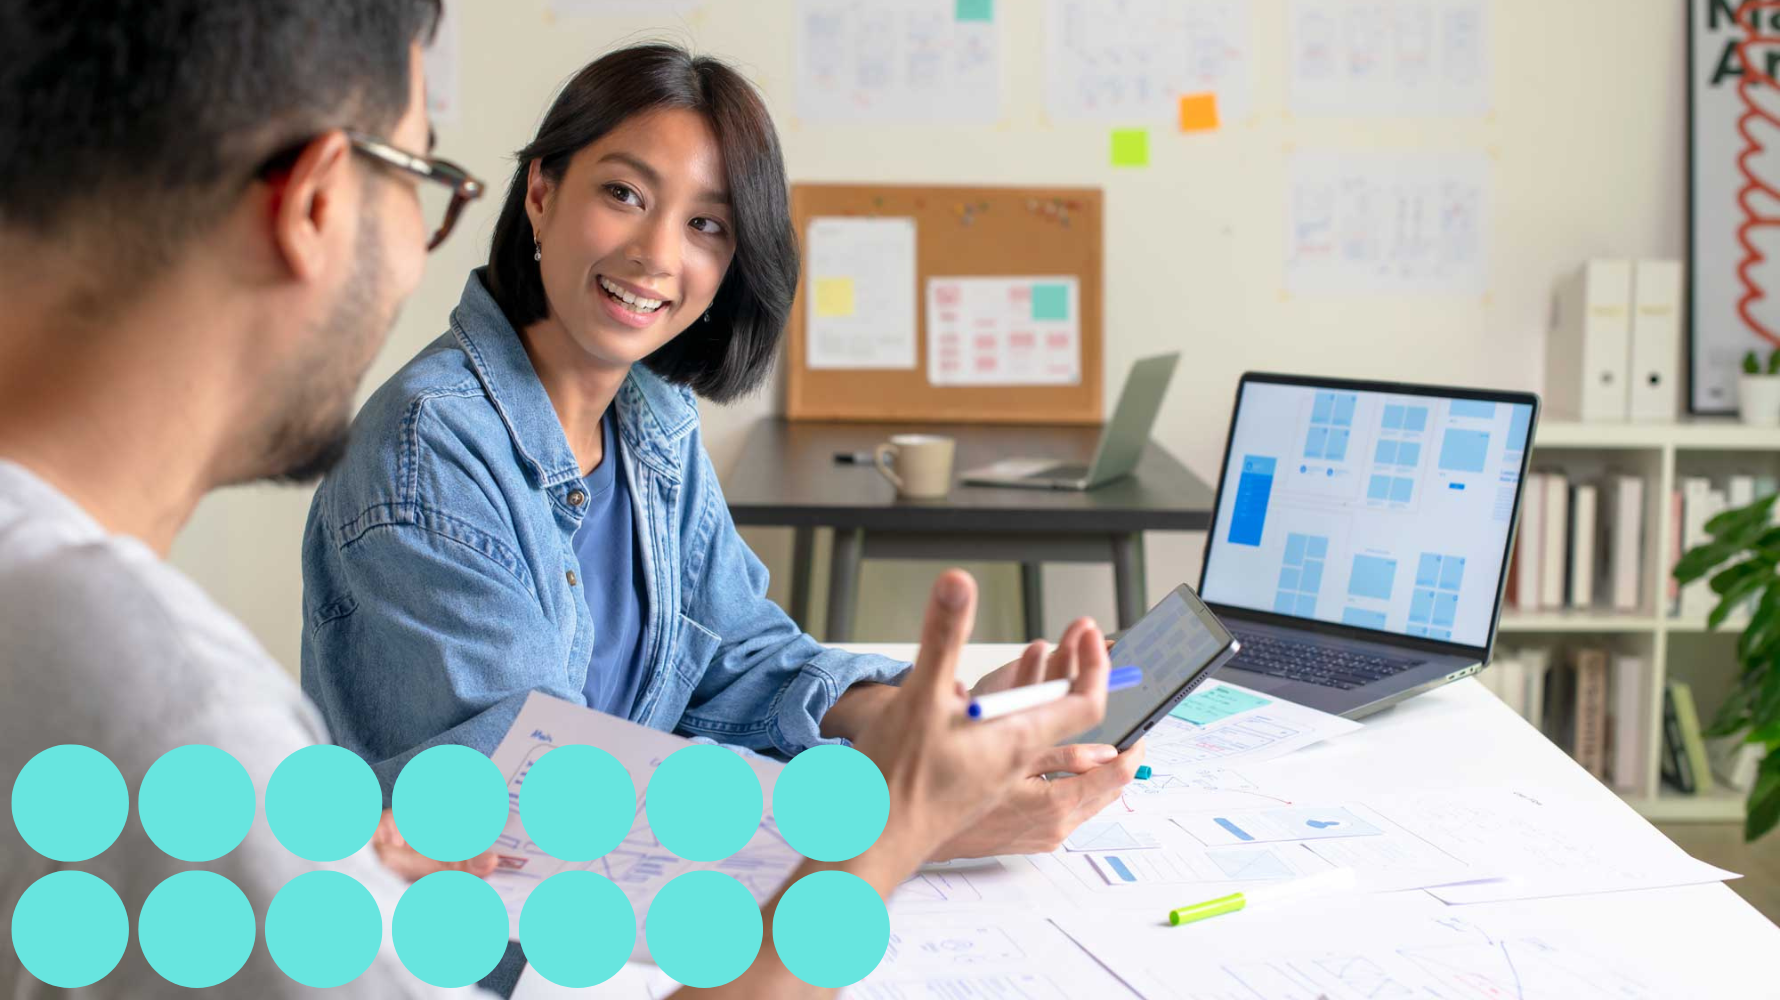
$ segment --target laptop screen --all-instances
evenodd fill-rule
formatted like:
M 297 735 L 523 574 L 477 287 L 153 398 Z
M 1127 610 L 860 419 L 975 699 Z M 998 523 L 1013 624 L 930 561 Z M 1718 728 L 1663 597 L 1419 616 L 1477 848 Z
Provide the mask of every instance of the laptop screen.
M 1213 603 L 1481 647 L 1488 645 L 1533 416 L 1533 405 L 1419 394 L 1244 381 L 1237 407 L 1200 592 Z

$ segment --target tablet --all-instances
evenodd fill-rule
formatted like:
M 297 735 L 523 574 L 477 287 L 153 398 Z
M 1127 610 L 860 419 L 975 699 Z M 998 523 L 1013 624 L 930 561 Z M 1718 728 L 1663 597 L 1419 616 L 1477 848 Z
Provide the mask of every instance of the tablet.
M 1111 744 L 1121 751 L 1127 749 L 1239 650 L 1241 644 L 1185 583 L 1168 594 L 1116 642 L 1109 653 L 1112 667 L 1137 666 L 1144 672 L 1141 684 L 1108 694 L 1106 716 L 1098 726 L 1066 742 Z

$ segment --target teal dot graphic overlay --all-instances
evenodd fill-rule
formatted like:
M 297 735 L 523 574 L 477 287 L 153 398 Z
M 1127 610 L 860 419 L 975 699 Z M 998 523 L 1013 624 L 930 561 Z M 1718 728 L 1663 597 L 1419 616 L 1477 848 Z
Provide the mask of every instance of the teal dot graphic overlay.
M 128 814 L 128 790 L 119 770 L 104 754 L 83 745 L 69 744 L 47 748 L 27 762 L 15 781 L 10 795 L 13 823 L 28 846 L 42 856 L 61 862 L 80 862 L 106 851 L 120 833 Z
M 645 935 L 652 957 L 664 973 L 685 986 L 707 988 L 724 985 L 737 977 L 751 965 L 760 950 L 763 928 L 759 906 L 742 884 L 726 874 L 712 871 L 692 871 L 670 880 L 656 895 L 645 918 Z
M 646 793 L 646 811 L 652 831 L 666 849 L 684 859 L 713 862 L 729 856 L 745 845 L 758 829 L 763 810 L 763 798 L 758 779 L 740 755 L 721 746 L 702 744 L 681 748 L 668 756 L 650 778 Z
M 116 967 L 128 943 L 129 919 L 120 898 L 104 880 L 81 871 L 57 871 L 35 881 L 20 897 L 12 913 L 11 941 L 20 962 L 28 973 L 50 986 L 71 989 L 87 986 L 105 977 Z
M 400 961 L 418 978 L 434 986 L 453 988 L 475 983 L 493 970 L 504 954 L 508 937 L 508 917 L 498 893 L 484 880 L 465 872 L 447 871 L 428 875 L 408 888 L 399 901 L 392 920 L 392 941 Z
M 841 987 L 855 983 L 869 975 L 883 959 L 889 942 L 890 928 L 886 906 L 878 893 L 859 877 L 841 871 L 820 871 L 801 878 L 786 891 L 774 913 L 773 934 L 775 948 L 786 968 L 800 979 L 814 986 Z
M 635 817 L 635 788 L 627 770 L 610 753 L 589 745 L 566 745 L 540 756 L 524 776 L 519 802 L 522 823 L 529 838 L 546 853 L 561 860 L 586 861 L 600 857 L 617 847 L 632 827 Z
M 520 921 L 520 941 L 528 963 L 548 981 L 564 987 L 590 987 L 607 981 L 623 967 L 633 948 L 637 932 L 635 915 L 625 894 L 609 879 L 589 871 L 565 871 L 550 877 L 533 889 L 524 906 Z
M 393 790 L 392 805 L 396 825 L 403 838 L 420 854 L 438 861 L 453 862 L 474 858 L 492 845 L 503 829 L 510 809 L 505 780 L 490 759 L 472 748 L 444 743 L 425 750 L 408 761 L 399 774 Z
M 337 871 L 306 872 L 285 884 L 274 897 L 267 911 L 265 933 L 268 949 L 276 965 L 295 982 L 314 988 L 330 988 L 350 983 L 368 968 L 381 946 L 383 924 L 381 914 L 371 893 L 355 879 Z
M 164 853 L 186 862 L 207 862 L 227 854 L 239 845 L 253 822 L 257 795 L 247 772 L 231 754 L 212 746 L 196 744 L 176 748 L 161 756 L 147 771 L 138 793 L 138 813 L 146 834 Z
M 866 755 L 850 747 L 832 744 L 813 747 L 797 755 L 788 763 L 776 781 L 773 794 L 773 814 L 779 830 L 791 847 L 810 859 L 833 862 L 853 858 L 871 846 L 883 831 L 889 815 L 889 796 L 886 782 L 878 766 Z
M 161 882 L 146 898 L 138 918 L 137 938 L 147 962 L 160 976 L 173 984 L 193 989 L 213 987 L 229 979 L 245 964 L 253 947 L 257 931 L 255 914 L 245 895 L 230 880 L 213 872 L 198 870 L 178 873 Z
M 320 862 L 340 860 L 363 848 L 374 832 L 381 818 L 382 791 L 373 771 L 356 753 L 335 745 L 318 745 L 303 748 L 287 756 L 274 771 L 266 789 L 265 810 L 270 828 L 286 849 L 303 859 Z

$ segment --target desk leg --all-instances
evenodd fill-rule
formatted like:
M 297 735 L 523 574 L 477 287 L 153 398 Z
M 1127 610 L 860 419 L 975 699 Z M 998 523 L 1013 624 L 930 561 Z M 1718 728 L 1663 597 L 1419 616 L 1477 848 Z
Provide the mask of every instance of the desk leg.
M 1021 573 L 1023 622 L 1026 642 L 1044 638 L 1043 615 L 1043 597 L 1042 574 L 1043 564 L 1039 562 L 1021 562 Z
M 814 527 L 795 527 L 792 560 L 790 614 L 800 629 L 807 631 L 811 628 L 810 613 L 811 579 L 813 569 Z
M 863 545 L 863 531 L 835 529 L 834 534 L 831 561 L 825 642 L 831 644 L 849 642 L 852 637 L 853 623 Z
M 1119 629 L 1129 629 L 1142 617 L 1148 606 L 1146 593 L 1143 536 L 1140 531 L 1113 535 L 1111 541 L 1118 623 Z

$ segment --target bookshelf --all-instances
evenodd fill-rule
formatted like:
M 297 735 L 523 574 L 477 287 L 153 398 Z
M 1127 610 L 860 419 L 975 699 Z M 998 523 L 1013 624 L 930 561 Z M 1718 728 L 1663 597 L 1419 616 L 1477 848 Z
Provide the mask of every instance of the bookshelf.
M 1534 470 L 1563 469 L 1576 478 L 1616 471 L 1644 476 L 1646 485 L 1643 531 L 1644 573 L 1641 609 L 1630 613 L 1595 610 L 1505 611 L 1499 629 L 1505 645 L 1574 644 L 1580 637 L 1599 637 L 1602 645 L 1643 656 L 1648 666 L 1645 696 L 1647 738 L 1646 794 L 1624 796 L 1627 802 L 1652 821 L 1741 822 L 1744 794 L 1721 787 L 1703 795 L 1683 795 L 1658 781 L 1663 686 L 1672 675 L 1686 679 L 1696 690 L 1704 723 L 1722 701 L 1739 672 L 1734 643 L 1740 626 L 1733 616 L 1716 633 L 1707 631 L 1703 617 L 1674 618 L 1667 614 L 1666 585 L 1674 527 L 1668 514 L 1669 498 L 1683 476 L 1780 475 L 1780 429 L 1746 426 L 1730 418 L 1697 418 L 1664 424 L 1547 422 L 1537 428 L 1532 463 Z

